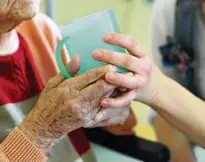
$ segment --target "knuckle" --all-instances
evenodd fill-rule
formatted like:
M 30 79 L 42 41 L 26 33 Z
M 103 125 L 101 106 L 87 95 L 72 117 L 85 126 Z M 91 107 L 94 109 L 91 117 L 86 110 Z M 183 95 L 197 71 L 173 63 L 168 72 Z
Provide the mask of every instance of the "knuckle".
M 81 107 L 79 103 L 73 100 L 73 101 L 70 102 L 72 112 L 79 112 L 79 111 Z
M 130 62 L 128 62 L 128 59 L 127 56 L 123 62 L 123 67 L 127 68 L 127 70 L 130 66 Z
M 134 62 L 134 58 L 133 57 L 129 55 L 125 55 L 124 63 L 123 64 L 125 68 L 131 69 L 134 63 L 132 62 Z
M 81 111 L 81 107 L 79 103 L 73 100 L 70 102 L 70 109 L 71 113 L 75 118 L 80 119 L 84 116 L 83 115 Z

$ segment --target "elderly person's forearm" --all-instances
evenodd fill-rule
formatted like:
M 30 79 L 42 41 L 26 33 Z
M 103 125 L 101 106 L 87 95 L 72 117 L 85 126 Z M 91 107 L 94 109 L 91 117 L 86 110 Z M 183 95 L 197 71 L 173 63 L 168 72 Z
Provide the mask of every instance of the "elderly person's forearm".
M 40 150 L 36 148 L 33 144 L 24 134 L 19 128 L 15 128 L 9 135 L 0 145 L 0 162 L 14 162 L 18 161 L 25 162 L 43 162 L 47 161 L 47 158 Z

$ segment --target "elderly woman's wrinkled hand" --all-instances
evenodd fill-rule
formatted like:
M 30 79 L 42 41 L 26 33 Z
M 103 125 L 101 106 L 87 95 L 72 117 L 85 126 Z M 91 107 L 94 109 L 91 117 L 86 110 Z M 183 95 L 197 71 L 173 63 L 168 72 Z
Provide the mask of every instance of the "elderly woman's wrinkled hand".
M 116 87 L 105 82 L 103 78 L 107 72 L 115 71 L 117 69 L 110 65 L 107 66 L 93 70 L 84 74 L 80 76 L 74 77 L 71 79 L 65 80 L 60 74 L 51 79 L 43 92 L 40 97 L 35 107 L 20 126 L 20 128 L 25 134 L 34 144 L 35 146 L 43 151 L 47 151 L 55 142 L 68 133 L 83 126 L 93 119 L 100 108 L 100 101 L 105 97 L 111 95 L 115 88 Z

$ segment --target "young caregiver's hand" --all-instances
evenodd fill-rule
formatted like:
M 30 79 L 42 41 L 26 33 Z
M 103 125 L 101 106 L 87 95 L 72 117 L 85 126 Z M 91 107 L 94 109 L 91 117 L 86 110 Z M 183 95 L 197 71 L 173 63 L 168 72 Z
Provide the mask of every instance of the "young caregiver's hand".
M 130 103 L 128 103 L 124 105 L 123 104 L 116 108 L 108 107 L 110 108 L 101 107 L 99 111 L 91 121 L 84 125 L 84 127 L 89 128 L 99 127 L 116 126 L 117 128 L 112 127 L 112 129 L 116 129 L 115 130 L 118 128 L 123 129 L 123 127 L 121 127 L 124 123 L 126 124 L 126 128 L 128 128 L 128 124 L 130 129 L 131 128 L 136 125 L 136 119 L 133 118 L 133 112 L 130 111 L 130 108 L 131 100 Z M 77 73 L 80 67 L 80 59 L 77 54 L 73 59 L 75 60 L 75 64 L 69 64 L 73 66 L 68 66 L 67 69 L 71 74 L 71 75 L 75 76 Z M 123 93 L 119 91 L 115 91 L 110 93 L 103 97 L 106 98 L 111 96 L 115 98 L 123 95 Z M 133 134 L 132 129 L 131 129 L 122 131 L 127 133 L 125 134 Z M 131 116 L 132 120 L 132 121 L 129 120 Z M 130 75 L 129 73 L 125 75 Z M 116 71 L 117 69 L 113 70 Z
M 152 70 L 152 61 L 150 57 L 134 39 L 129 36 L 121 34 L 114 33 L 110 33 L 105 35 L 104 40 L 107 44 L 116 45 L 125 48 L 130 54 L 124 54 L 103 49 L 96 49 L 93 53 L 93 58 L 99 61 L 106 62 L 106 63 L 125 68 L 132 73 L 130 75 L 117 73 L 118 72 L 110 72 L 106 74 L 105 78 L 108 83 L 127 89 L 123 96 L 116 98 L 110 98 L 104 99 L 101 103 L 103 107 L 119 107 L 126 104 L 130 103 L 130 101 L 135 99 L 145 103 L 148 103 L 151 99 L 152 92 L 151 88 Z
M 70 132 L 83 126 L 94 118 L 95 114 L 99 111 L 100 107 L 100 100 L 105 96 L 113 92 L 115 88 L 115 86 L 110 85 L 104 81 L 104 77 L 106 73 L 115 70 L 112 65 L 108 65 L 88 72 L 80 76 L 77 76 L 70 79 L 65 80 L 60 74 L 52 78 L 48 83 L 46 87 L 42 93 L 34 108 L 19 127 L 22 132 L 26 135 L 33 144 L 43 152 L 47 152 L 49 148 L 65 135 Z M 74 66 L 71 65 L 70 68 L 72 70 Z
M 128 128 L 128 124 L 130 129 L 131 128 L 137 124 L 136 119 L 133 118 L 133 113 L 134 112 L 130 111 L 131 100 L 129 104 L 123 105 L 123 104 L 116 108 L 111 108 L 113 107 L 106 108 L 101 106 L 100 110 L 98 112 L 93 119 L 83 126 L 87 128 L 102 127 L 113 127 L 110 129 L 114 129 L 116 130 L 117 128 L 123 129 L 124 124 L 126 124 L 126 128 Z M 76 63 L 74 64 L 69 64 L 73 66 L 68 66 L 67 69 L 71 74 L 71 75 L 76 76 L 77 73 L 80 67 L 80 59 L 78 55 L 77 55 L 72 59 L 74 59 Z M 107 98 L 111 96 L 115 98 L 123 95 L 123 93 L 115 90 L 116 91 L 107 94 L 104 98 Z M 122 131 L 127 133 L 125 134 L 133 134 L 132 129 L 131 129 Z M 132 117 L 132 121 L 128 120 Z M 113 70 L 116 71 L 117 69 Z M 128 74 L 125 75 L 129 75 L 129 72 Z

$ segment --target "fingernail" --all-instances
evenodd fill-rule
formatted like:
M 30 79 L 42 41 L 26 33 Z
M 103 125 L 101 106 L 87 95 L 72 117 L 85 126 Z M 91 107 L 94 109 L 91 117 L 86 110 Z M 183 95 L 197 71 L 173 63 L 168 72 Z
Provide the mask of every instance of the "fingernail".
M 98 49 L 97 49 L 93 51 L 93 56 L 97 58 L 100 58 L 102 56 L 102 52 Z

